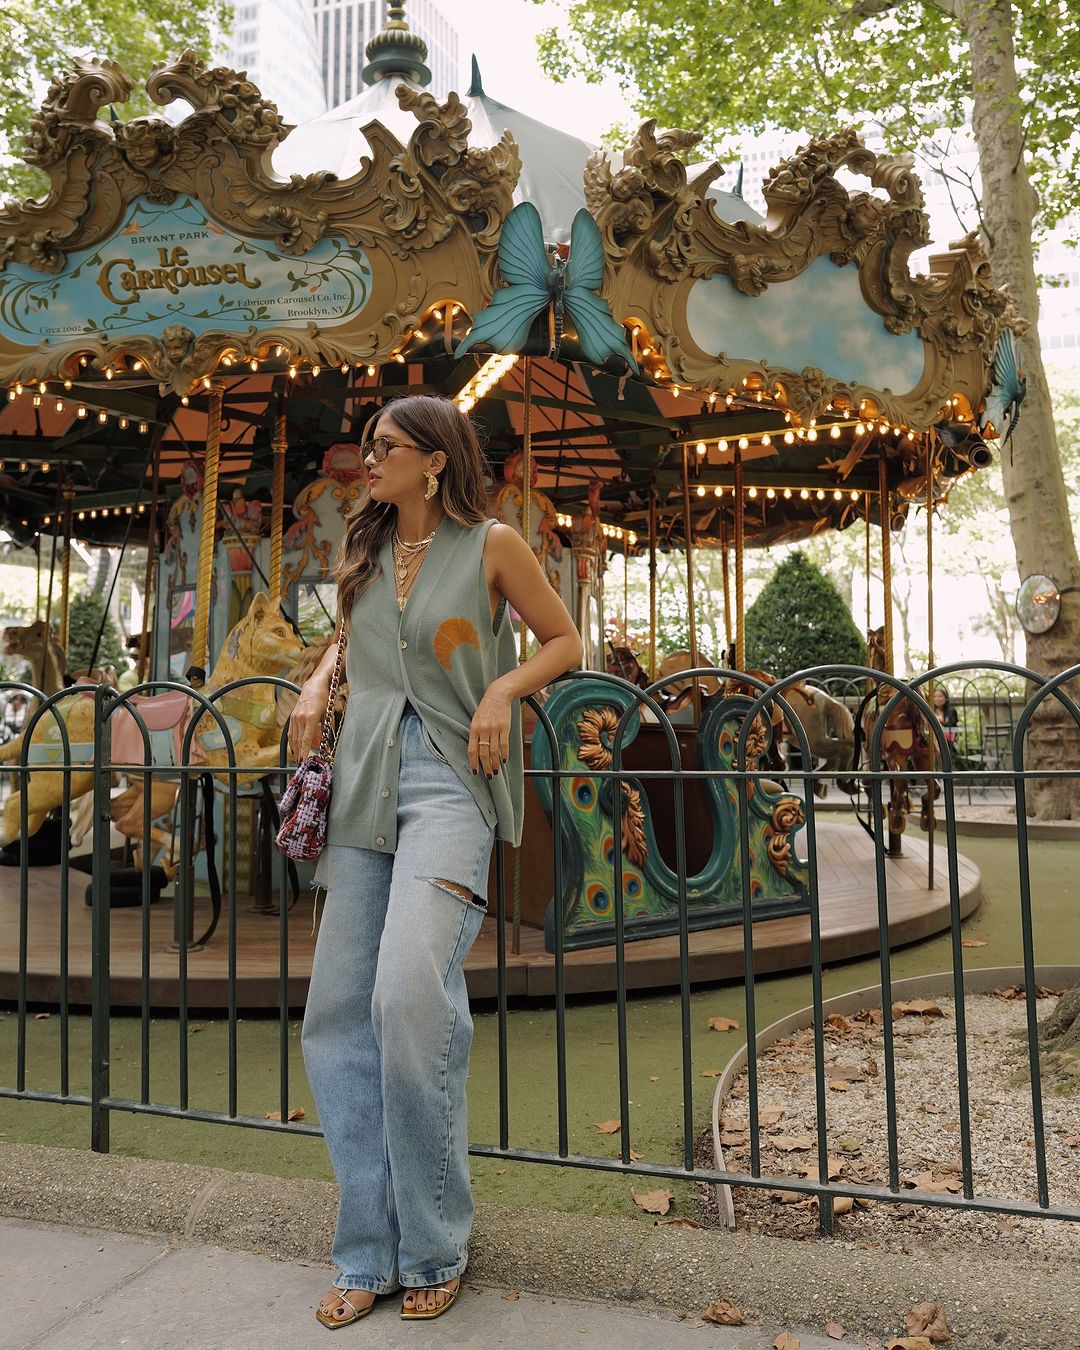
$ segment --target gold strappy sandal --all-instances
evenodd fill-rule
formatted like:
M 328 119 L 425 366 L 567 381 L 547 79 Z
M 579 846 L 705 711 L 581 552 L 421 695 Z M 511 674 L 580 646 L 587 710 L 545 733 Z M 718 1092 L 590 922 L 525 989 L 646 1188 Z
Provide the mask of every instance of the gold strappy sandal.
M 321 1306 L 316 1308 L 315 1313 L 317 1320 L 329 1329 L 336 1329 L 350 1325 L 366 1316 L 373 1311 L 375 1305 L 374 1298 L 371 1304 L 358 1308 L 346 1295 L 348 1291 L 337 1291 L 338 1301 L 351 1309 L 352 1315 L 342 1318 L 333 1317 L 330 1312 L 324 1312 Z
M 443 1283 L 429 1287 L 411 1288 L 405 1291 L 400 1315 L 402 1320 L 431 1320 L 440 1316 L 447 1311 L 453 1305 L 460 1290 L 460 1278 L 456 1276 Z M 439 1306 L 430 1310 L 415 1311 L 415 1296 L 422 1292 L 429 1292 L 433 1290 L 439 1290 L 445 1292 L 448 1296 L 444 1302 Z M 405 1307 L 405 1299 L 411 1294 L 414 1298 L 414 1307 L 411 1311 Z M 448 1287 L 456 1279 L 458 1288 L 451 1289 Z

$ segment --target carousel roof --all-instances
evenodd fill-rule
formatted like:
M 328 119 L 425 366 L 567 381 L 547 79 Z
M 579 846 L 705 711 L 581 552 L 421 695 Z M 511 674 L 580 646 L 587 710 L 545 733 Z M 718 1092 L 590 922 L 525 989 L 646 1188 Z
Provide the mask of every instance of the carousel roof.
M 86 514 L 77 527 L 99 541 L 114 537 L 137 482 L 147 487 L 155 461 L 166 491 L 205 442 L 210 388 L 224 389 L 223 468 L 254 493 L 268 489 L 271 434 L 279 405 L 285 407 L 293 487 L 389 398 L 405 392 L 444 392 L 479 421 L 497 474 L 522 450 L 528 416 L 538 487 L 564 512 L 593 497 L 603 519 L 642 532 L 654 489 L 666 542 L 684 540 L 687 488 L 691 529 L 701 543 L 728 537 L 736 476 L 742 477 L 747 544 L 802 538 L 864 517 L 897 519 L 983 462 L 1012 396 L 1011 333 L 1024 327 L 973 237 L 932 258 L 929 275 L 911 275 L 907 256 L 927 243 L 927 222 L 909 157 L 873 155 L 850 131 L 813 141 L 773 170 L 765 185 L 769 222 L 714 186 L 718 167 L 692 163 L 697 134 L 644 125 L 616 157 L 497 103 L 475 77 L 468 93 L 439 104 L 425 89 L 423 50 L 395 4 L 388 28 L 371 43 L 363 95 L 291 132 L 244 74 L 203 67 L 192 52 L 154 69 L 146 88 L 158 105 L 184 98 L 194 111 L 176 124 L 160 116 L 106 123 L 97 111 L 128 100 L 134 83 L 114 61 L 82 61 L 55 82 L 30 130 L 26 160 L 49 173 L 51 193 L 35 203 L 0 205 L 0 375 L 10 391 L 0 410 L 0 513 L 7 528 L 24 536 L 55 511 L 68 476 Z M 842 185 L 841 170 L 869 179 L 866 192 Z
M 515 204 L 528 200 L 537 207 L 549 242 L 568 244 L 574 215 L 586 205 L 584 182 L 586 165 L 598 147 L 500 103 L 485 92 L 477 60 L 473 55 L 471 84 L 462 101 L 471 125 L 470 147 L 494 148 L 508 131 L 519 148 L 522 168 L 512 197 Z M 284 176 L 328 169 L 344 179 L 355 173 L 371 148 L 364 129 L 376 123 L 406 143 L 415 128 L 415 117 L 401 106 L 396 90 L 401 83 L 420 91 L 426 84 L 428 72 L 415 59 L 416 48 L 396 45 L 384 50 L 380 77 L 358 95 L 292 130 L 272 156 L 274 171 Z M 710 186 L 708 194 L 722 220 L 760 223 L 761 218 L 740 196 Z

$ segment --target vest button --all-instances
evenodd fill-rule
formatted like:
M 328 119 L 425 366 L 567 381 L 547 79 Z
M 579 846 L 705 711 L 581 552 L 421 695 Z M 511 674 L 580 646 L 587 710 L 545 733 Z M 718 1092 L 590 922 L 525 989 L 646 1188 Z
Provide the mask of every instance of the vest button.
M 381 836 L 377 836 L 375 840 L 376 845 L 381 847 L 381 846 L 385 845 L 385 837 Z
M 400 643 L 401 649 L 406 649 L 408 645 L 407 640 L 401 638 Z
M 383 798 L 387 798 L 390 796 L 390 792 L 389 788 L 384 787 L 381 791 L 381 795 Z
M 392 747 L 394 744 L 394 737 L 390 736 L 386 743 L 388 747 Z

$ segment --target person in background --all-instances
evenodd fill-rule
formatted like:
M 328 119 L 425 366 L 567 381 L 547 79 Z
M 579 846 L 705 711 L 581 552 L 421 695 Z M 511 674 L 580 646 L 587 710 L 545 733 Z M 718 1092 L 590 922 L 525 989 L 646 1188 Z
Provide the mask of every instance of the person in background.
M 945 739 L 950 748 L 955 747 L 958 734 L 958 715 L 956 709 L 952 706 L 947 689 L 941 684 L 935 686 L 933 696 L 933 706 L 939 724 L 943 727 Z

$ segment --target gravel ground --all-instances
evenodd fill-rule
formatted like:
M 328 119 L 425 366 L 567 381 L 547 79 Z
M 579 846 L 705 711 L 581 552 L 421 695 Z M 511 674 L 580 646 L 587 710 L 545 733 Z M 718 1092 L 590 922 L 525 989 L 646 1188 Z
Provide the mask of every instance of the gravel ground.
M 1038 1202 L 1024 1000 L 981 994 L 966 1000 L 966 1032 L 974 1193 L 980 1197 Z M 961 1193 L 960 1135 L 955 1004 L 941 996 L 922 1014 L 909 1011 L 893 1018 L 900 1187 Z M 827 1135 L 831 1177 L 855 1183 L 886 1185 L 888 1164 L 883 1040 L 880 1009 L 826 1018 L 825 1040 Z M 836 1238 L 902 1251 L 975 1244 L 1005 1252 L 1017 1242 L 1047 1258 L 1080 1258 L 1080 1223 L 911 1204 L 857 1201 L 849 1213 L 837 1213 Z M 813 1031 L 808 1027 L 776 1042 L 758 1058 L 762 1172 L 776 1178 L 816 1175 L 816 1109 Z M 1080 1078 L 1074 1074 L 1049 1083 L 1043 1056 L 1043 1103 L 1046 1161 L 1051 1204 L 1080 1210 Z M 816 1237 L 819 1233 L 816 1199 L 785 1191 L 741 1187 L 733 1194 L 738 1229 L 787 1237 Z M 739 1075 L 723 1109 L 723 1142 L 727 1167 L 749 1170 L 747 1076 Z M 1057 1003 L 1056 992 L 1038 999 L 1040 1022 Z

